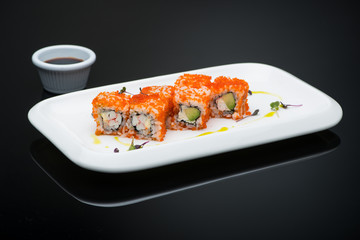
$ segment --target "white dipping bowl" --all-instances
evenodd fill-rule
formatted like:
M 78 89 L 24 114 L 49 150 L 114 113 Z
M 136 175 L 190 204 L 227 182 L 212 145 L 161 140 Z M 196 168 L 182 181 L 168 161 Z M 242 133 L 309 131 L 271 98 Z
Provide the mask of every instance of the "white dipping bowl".
M 82 46 L 70 45 L 56 45 L 43 48 L 35 52 L 32 56 L 32 62 L 37 67 L 44 89 L 50 92 L 60 94 L 80 90 L 85 88 L 88 80 L 91 66 L 96 61 L 96 54 L 91 50 Z M 82 62 L 67 64 L 56 64 L 44 62 L 56 58 L 75 58 L 83 60 Z

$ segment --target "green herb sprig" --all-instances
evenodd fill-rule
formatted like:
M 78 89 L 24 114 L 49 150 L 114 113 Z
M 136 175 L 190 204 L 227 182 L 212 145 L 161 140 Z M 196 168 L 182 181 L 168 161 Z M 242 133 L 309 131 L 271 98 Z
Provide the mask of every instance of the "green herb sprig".
M 274 111 L 278 111 L 280 107 L 281 103 L 279 101 L 275 101 L 275 102 L 270 103 L 271 110 Z
M 298 105 L 290 104 L 284 104 L 283 102 L 279 101 L 274 101 L 276 102 L 271 102 L 270 105 L 271 110 L 272 110 L 273 112 L 274 110 L 277 115 L 279 118 L 278 112 L 280 108 L 282 108 L 287 109 L 289 106 L 298 107 L 302 106 L 302 104 L 296 104 Z
M 135 95 L 131 93 L 126 91 L 126 87 L 124 87 L 117 93 L 121 94 L 126 93 L 131 95 Z

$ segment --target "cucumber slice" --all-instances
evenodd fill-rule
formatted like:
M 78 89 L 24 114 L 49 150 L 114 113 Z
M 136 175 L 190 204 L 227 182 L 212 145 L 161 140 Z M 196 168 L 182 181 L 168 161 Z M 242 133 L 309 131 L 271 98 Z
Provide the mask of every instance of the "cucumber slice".
M 192 107 L 184 109 L 184 111 L 189 121 L 194 121 L 199 118 L 201 113 L 199 109 Z
M 233 93 L 229 92 L 231 93 L 224 94 L 222 97 L 222 98 L 226 105 L 231 111 L 235 109 L 236 103 Z

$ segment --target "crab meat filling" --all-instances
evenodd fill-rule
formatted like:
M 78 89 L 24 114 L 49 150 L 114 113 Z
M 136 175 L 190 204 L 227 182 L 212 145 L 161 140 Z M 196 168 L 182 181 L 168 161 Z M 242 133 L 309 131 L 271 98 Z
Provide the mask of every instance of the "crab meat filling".
M 141 134 L 145 136 L 150 136 L 154 133 L 152 133 L 153 129 L 152 127 L 153 123 L 152 117 L 145 114 L 133 114 L 131 118 L 131 124 L 135 129 L 137 131 Z
M 188 124 L 196 125 L 196 120 L 200 117 L 201 113 L 201 112 L 197 107 L 193 107 L 184 105 L 180 105 L 180 111 L 179 111 L 177 120 L 180 121 L 184 122 Z
M 219 110 L 225 113 L 223 114 L 231 113 L 229 114 L 233 113 L 236 103 L 235 97 L 234 97 L 233 93 L 230 92 L 225 94 L 220 97 L 218 97 L 215 101 L 218 110 Z
M 121 113 L 113 111 L 114 110 L 105 110 L 100 113 L 100 114 L 102 121 L 102 125 L 104 130 L 109 131 L 114 131 L 118 129 L 121 125 L 123 119 Z

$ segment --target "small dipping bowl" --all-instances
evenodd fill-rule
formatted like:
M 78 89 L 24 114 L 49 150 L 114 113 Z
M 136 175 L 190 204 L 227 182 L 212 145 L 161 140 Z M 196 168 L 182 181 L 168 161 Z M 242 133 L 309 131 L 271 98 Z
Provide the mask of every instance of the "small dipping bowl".
M 56 45 L 43 48 L 35 52 L 32 56 L 32 62 L 37 67 L 40 77 L 44 89 L 50 92 L 60 94 L 80 90 L 85 88 L 88 80 L 91 66 L 96 61 L 96 54 L 91 50 L 82 46 L 70 45 Z

